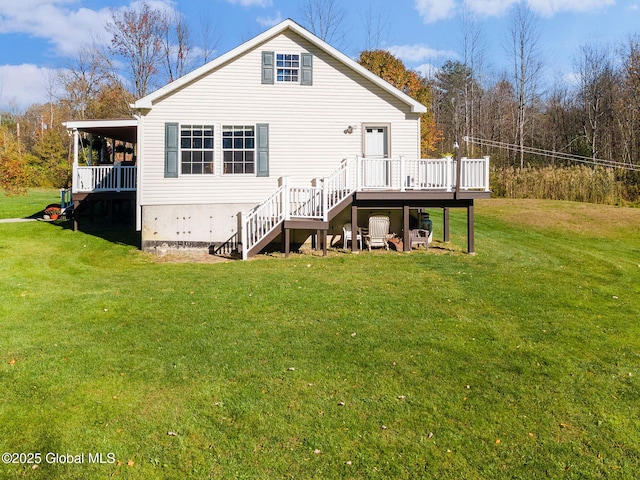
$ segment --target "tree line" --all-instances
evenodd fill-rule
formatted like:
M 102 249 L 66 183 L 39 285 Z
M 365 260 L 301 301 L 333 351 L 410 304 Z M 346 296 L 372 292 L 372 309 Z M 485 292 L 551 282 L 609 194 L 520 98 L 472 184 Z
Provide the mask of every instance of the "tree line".
M 573 57 L 573 72 L 570 80 L 544 81 L 545 58 L 535 17 L 525 4 L 519 2 L 512 9 L 505 37 L 505 54 L 510 60 L 511 68 L 495 74 L 485 57 L 481 26 L 472 15 L 462 13 L 460 19 L 460 57 L 447 61 L 429 78 L 405 67 L 402 61 L 384 49 L 388 25 L 382 12 L 369 9 L 365 16 L 366 43 L 358 58 L 361 64 L 428 107 L 422 119 L 421 152 L 424 157 L 490 155 L 495 170 L 567 166 L 566 154 L 595 159 L 601 158 L 637 166 L 640 149 L 640 37 L 636 35 L 620 41 L 616 47 L 588 43 L 578 48 Z M 0 183 L 5 190 L 15 192 L 32 185 L 66 186 L 70 181 L 70 139 L 60 122 L 71 119 L 112 118 L 130 117 L 130 103 L 157 88 L 212 60 L 219 37 L 211 23 L 203 22 L 197 39 L 182 14 L 158 9 L 143 1 L 137 8 L 113 11 L 106 28 L 111 38 L 108 46 L 87 45 L 50 84 L 50 101 L 43 105 L 33 105 L 22 113 L 3 112 L 0 117 Z M 300 7 L 301 24 L 329 43 L 344 49 L 349 25 L 339 0 L 305 0 Z M 637 172 L 615 172 L 615 181 L 623 182 L 626 200 L 637 201 Z M 463 141 L 466 136 L 511 146 L 507 148 L 489 147 Z M 499 181 L 508 176 L 495 174 L 492 178 L 496 193 L 511 191 Z M 525 146 L 545 151 L 545 155 L 529 153 Z M 522 178 L 514 173 L 509 178 Z

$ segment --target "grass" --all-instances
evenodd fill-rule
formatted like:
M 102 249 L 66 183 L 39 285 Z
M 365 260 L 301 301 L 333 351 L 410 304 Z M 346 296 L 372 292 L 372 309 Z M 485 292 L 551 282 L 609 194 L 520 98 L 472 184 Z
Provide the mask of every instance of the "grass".
M 4 192 L 0 192 L 0 219 L 13 218 L 26 218 L 41 212 L 50 204 L 60 204 L 60 194 L 59 190 L 42 188 L 30 189 L 28 196 L 12 196 L 8 197 Z
M 0 451 L 42 453 L 40 465 L 0 464 L 0 478 L 68 479 L 117 477 L 131 479 L 177 478 L 636 478 L 640 465 L 639 377 L 640 373 L 640 264 L 640 210 L 562 202 L 499 199 L 480 202 L 476 208 L 476 256 L 461 254 L 465 244 L 465 215 L 452 211 L 452 244 L 407 254 L 380 251 L 355 255 L 334 252 L 327 258 L 305 255 L 216 264 L 160 262 L 130 246 L 42 222 L 0 225 L 0 316 L 3 320 L 0 348 Z M 47 452 L 85 456 L 81 464 L 48 463 L 44 457 Z M 104 453 L 105 464 L 89 463 L 88 453 Z M 439 230 L 441 218 L 434 212 L 434 223 Z

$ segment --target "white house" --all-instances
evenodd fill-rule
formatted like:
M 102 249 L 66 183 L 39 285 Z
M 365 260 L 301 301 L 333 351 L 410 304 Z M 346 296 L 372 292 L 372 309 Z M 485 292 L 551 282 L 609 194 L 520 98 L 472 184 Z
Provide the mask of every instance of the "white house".
M 122 185 L 123 171 L 87 176 L 88 167 L 77 166 L 77 148 L 74 169 L 74 201 L 79 208 L 82 194 L 79 183 L 90 184 L 84 195 L 114 189 L 135 192 L 136 226 L 141 232 L 142 248 L 149 251 L 188 248 L 207 248 L 228 244 L 240 248 L 245 258 L 281 234 L 289 243 L 291 230 L 305 238 L 312 232 L 338 231 L 344 222 L 361 223 L 357 209 L 401 208 L 404 214 L 396 231 L 408 226 L 408 209 L 435 206 L 469 208 L 472 219 L 473 199 L 488 195 L 488 159 L 454 161 L 450 159 L 420 160 L 420 116 L 426 108 L 289 19 L 281 23 L 209 63 L 132 104 L 135 120 L 92 122 L 66 122 L 69 129 L 115 139 L 136 128 L 137 160 L 126 186 Z

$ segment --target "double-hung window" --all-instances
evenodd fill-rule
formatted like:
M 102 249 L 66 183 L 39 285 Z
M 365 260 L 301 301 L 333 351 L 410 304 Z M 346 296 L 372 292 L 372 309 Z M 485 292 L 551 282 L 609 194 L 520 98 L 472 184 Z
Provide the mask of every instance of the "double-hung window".
M 300 54 L 282 54 L 278 53 L 276 56 L 276 77 L 278 82 L 288 82 L 299 83 Z
M 214 127 L 211 125 L 181 125 L 180 130 L 181 174 L 214 174 Z
M 255 126 L 222 126 L 223 170 L 225 174 L 255 174 L 256 141 L 256 130 Z

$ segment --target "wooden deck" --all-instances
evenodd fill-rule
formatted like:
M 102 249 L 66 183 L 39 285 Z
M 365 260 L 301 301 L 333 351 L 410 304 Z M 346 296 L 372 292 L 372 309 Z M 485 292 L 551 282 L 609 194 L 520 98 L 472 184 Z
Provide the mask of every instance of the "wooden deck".
M 291 232 L 295 230 L 317 230 L 318 244 L 326 246 L 327 231 L 332 220 L 351 205 L 351 223 L 355 237 L 359 209 L 402 209 L 404 249 L 410 249 L 409 234 L 410 210 L 440 207 L 445 209 L 445 233 L 448 241 L 448 208 L 466 208 L 468 216 L 468 253 L 474 253 L 474 199 L 489 198 L 489 158 L 452 160 L 452 158 L 411 160 L 402 158 L 358 158 L 345 160 L 340 168 L 328 177 L 314 180 L 314 187 L 292 187 L 284 177 L 278 190 L 250 212 L 240 214 L 238 236 L 231 242 L 241 246 L 243 259 L 253 256 L 282 234 L 284 254 L 289 254 Z

